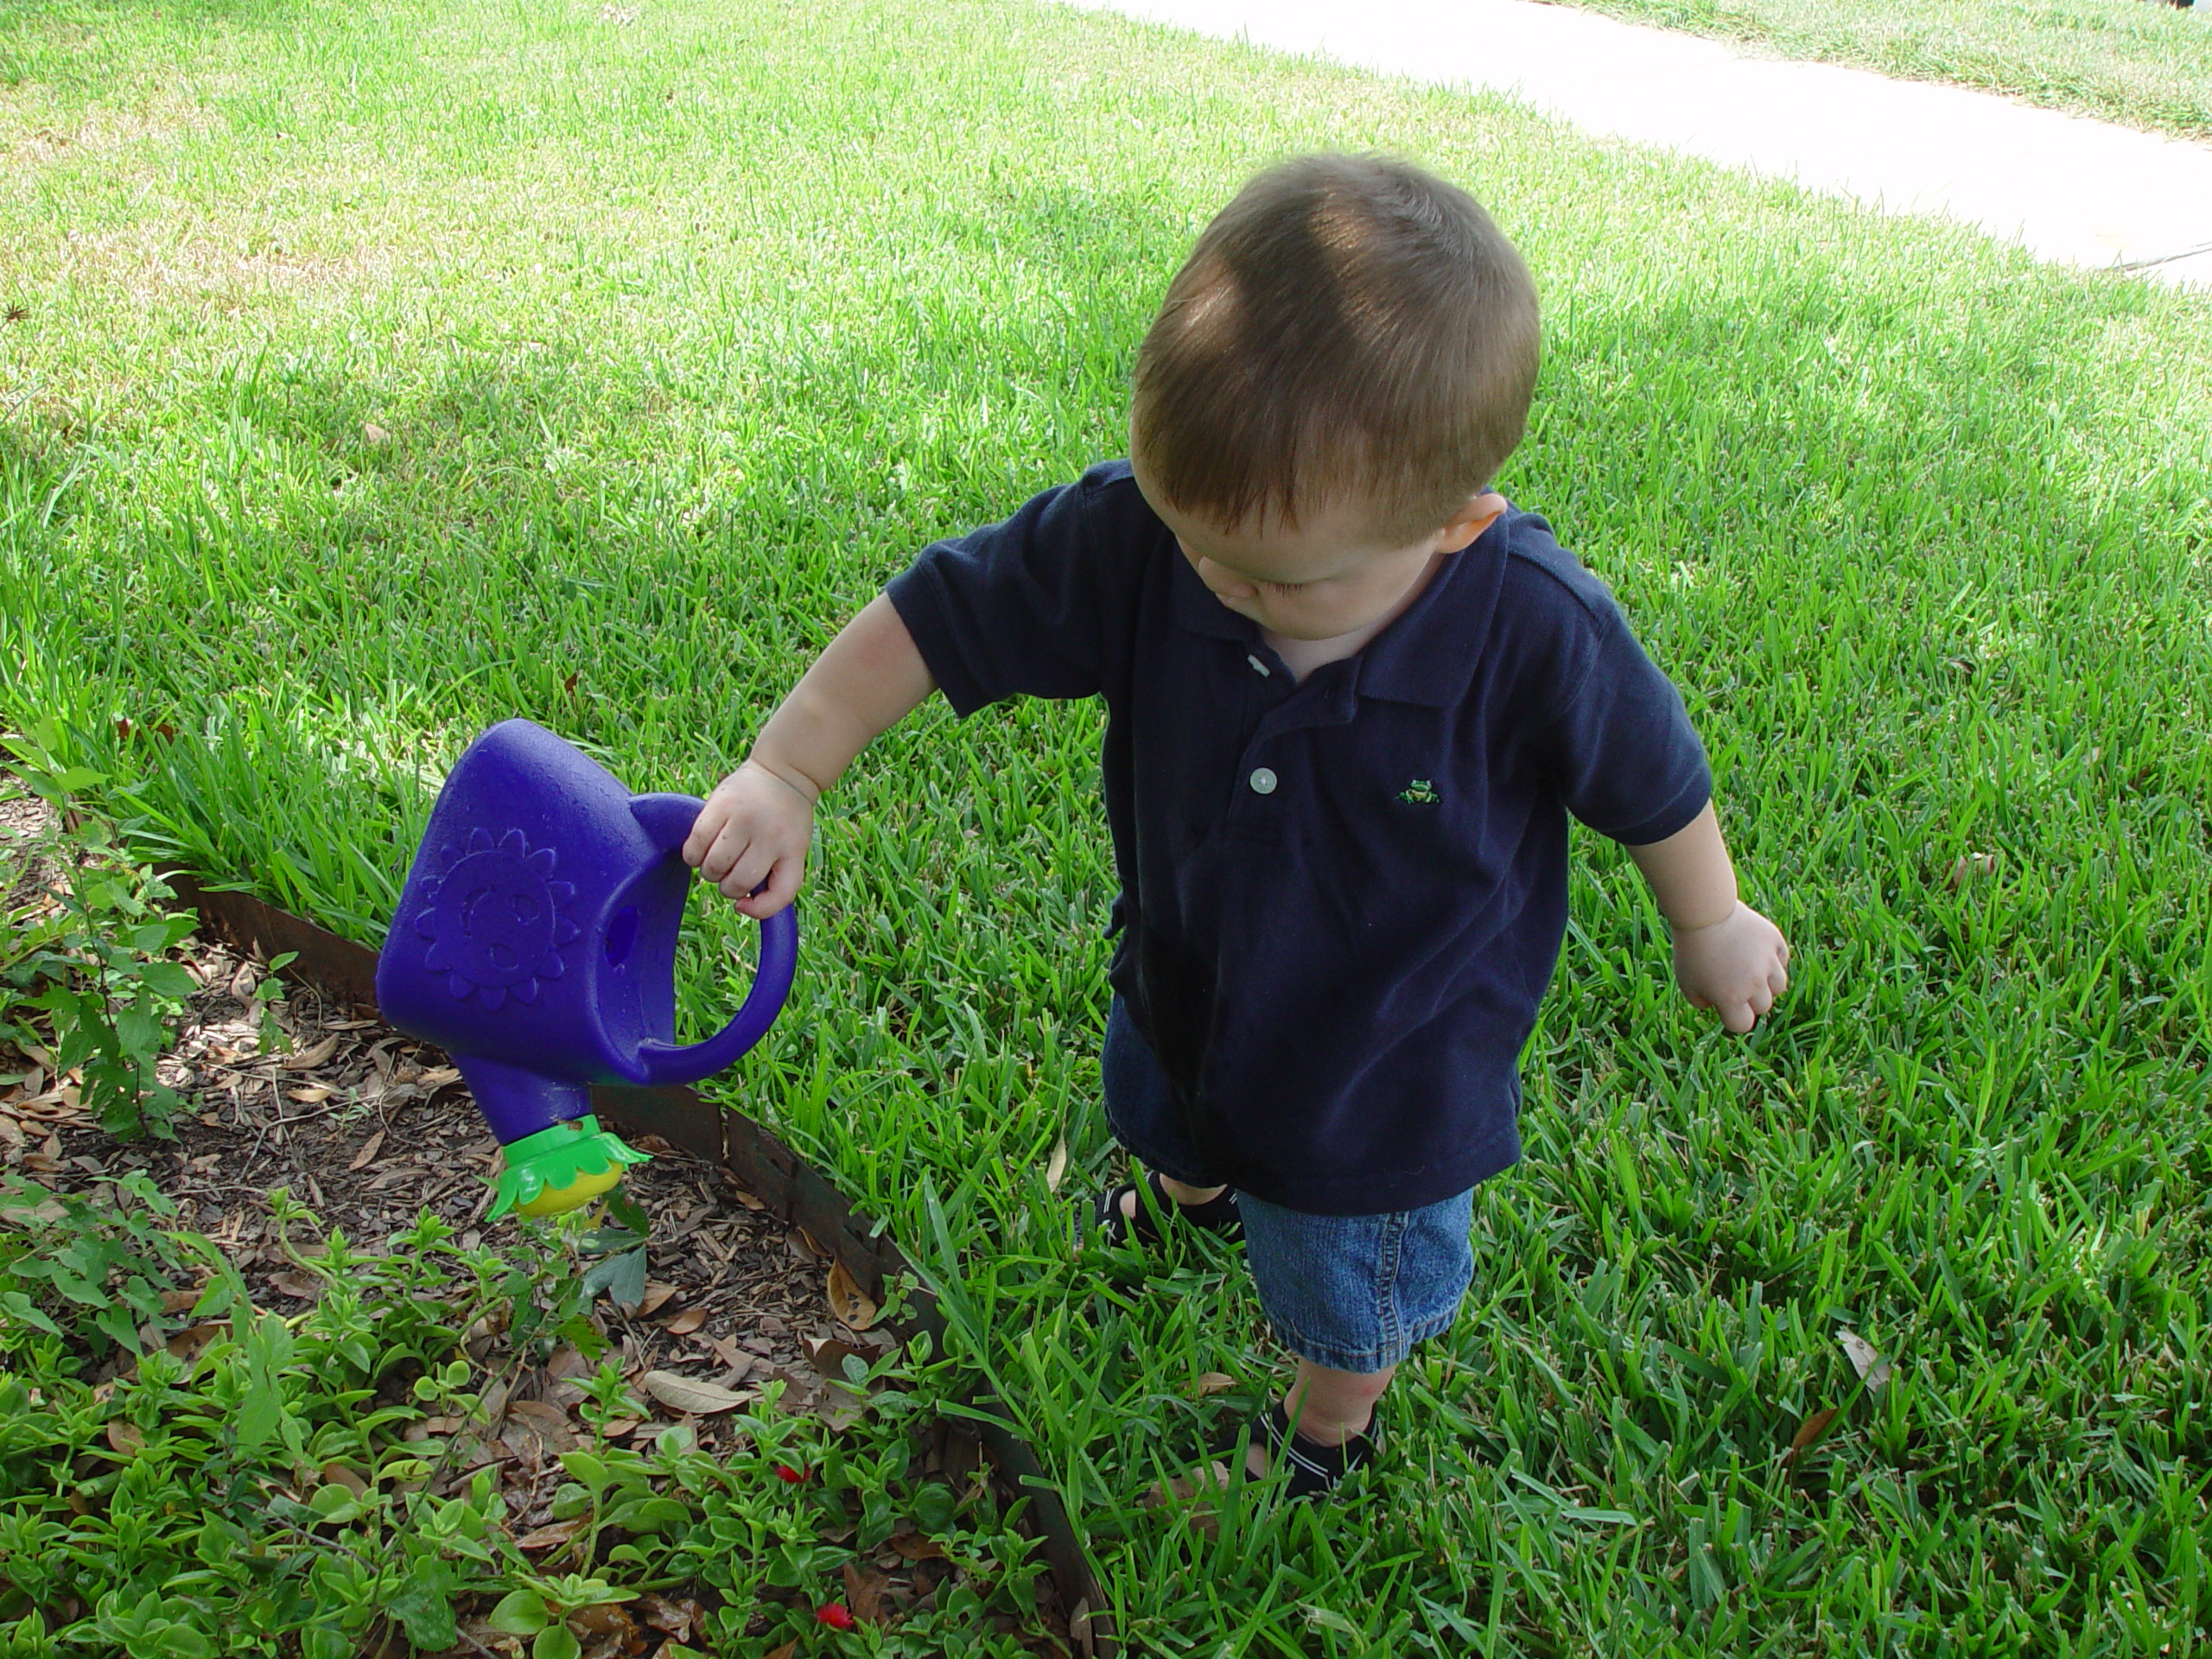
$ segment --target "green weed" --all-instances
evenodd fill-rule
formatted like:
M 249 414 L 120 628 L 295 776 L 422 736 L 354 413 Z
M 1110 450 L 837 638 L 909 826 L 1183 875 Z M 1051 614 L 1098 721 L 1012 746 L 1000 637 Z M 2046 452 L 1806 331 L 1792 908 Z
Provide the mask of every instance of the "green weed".
M 194 918 L 169 908 L 168 886 L 130 857 L 113 830 L 97 818 L 79 818 L 73 797 L 105 781 L 99 774 L 54 762 L 35 734 L 1 740 L 16 772 L 73 830 L 18 839 L 11 862 L 0 864 L 0 893 L 9 902 L 7 938 L 0 945 L 0 1039 L 39 1063 L 42 1078 L 67 1078 L 102 1128 L 121 1139 L 152 1135 L 174 1139 L 169 1125 L 181 1102 L 156 1075 L 156 1061 L 168 1046 L 173 1020 L 196 986 L 187 969 L 167 957 L 193 933 Z M 67 880 L 52 887 L 23 879 L 50 856 L 66 861 Z

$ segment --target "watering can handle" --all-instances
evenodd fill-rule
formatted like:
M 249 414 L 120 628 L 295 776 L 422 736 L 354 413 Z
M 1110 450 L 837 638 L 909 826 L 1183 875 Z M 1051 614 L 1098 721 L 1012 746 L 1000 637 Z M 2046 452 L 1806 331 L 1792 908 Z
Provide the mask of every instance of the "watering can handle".
M 637 1058 L 649 1086 L 697 1081 L 728 1068 L 759 1042 L 779 1015 L 786 1000 L 795 976 L 798 949 L 797 907 L 790 906 L 763 921 L 756 975 L 751 990 L 735 1016 L 718 1034 L 688 1046 L 649 1039 L 640 1046 Z M 672 859 L 677 857 L 691 823 L 702 804 L 697 798 L 677 795 L 633 797 L 632 813 Z
M 788 907 L 763 922 L 759 961 L 753 987 L 735 1016 L 718 1034 L 694 1045 L 681 1046 L 649 1039 L 640 1046 L 638 1058 L 650 1084 L 684 1083 L 709 1077 L 734 1064 L 764 1036 L 783 1007 L 793 982 L 797 960 L 798 932 L 795 907 Z

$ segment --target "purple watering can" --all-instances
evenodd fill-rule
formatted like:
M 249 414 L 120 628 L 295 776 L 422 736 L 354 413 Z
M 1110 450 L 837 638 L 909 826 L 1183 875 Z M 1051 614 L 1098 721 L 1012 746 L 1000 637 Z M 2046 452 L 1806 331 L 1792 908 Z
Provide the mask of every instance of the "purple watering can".
M 573 1209 L 617 1184 L 623 1166 L 647 1159 L 600 1127 L 588 1111 L 591 1084 L 665 1084 L 698 1080 L 729 1066 L 759 1041 L 784 1006 L 798 957 L 796 913 L 788 908 L 764 924 L 756 981 L 735 1018 L 717 1035 L 690 1046 L 674 1042 L 674 954 L 691 874 L 678 855 L 702 802 L 686 794 L 631 794 L 606 768 L 529 720 L 511 719 L 484 732 L 460 759 L 436 801 L 378 962 L 376 987 L 383 1016 L 396 1027 L 445 1048 L 462 1074 L 506 1156 L 491 1217 L 512 1208 L 537 1216 Z

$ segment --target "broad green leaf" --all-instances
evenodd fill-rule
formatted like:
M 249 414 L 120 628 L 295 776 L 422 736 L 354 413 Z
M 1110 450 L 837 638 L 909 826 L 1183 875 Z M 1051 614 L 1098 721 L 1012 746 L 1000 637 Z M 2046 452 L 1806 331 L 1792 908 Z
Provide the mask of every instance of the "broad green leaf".
M 535 1591 L 524 1588 L 510 1592 L 493 1608 L 486 1619 L 492 1628 L 507 1634 L 525 1637 L 535 1636 L 548 1625 L 552 1615 L 542 1596 Z
M 60 1328 L 37 1308 L 27 1295 L 19 1291 L 0 1292 L 0 1307 L 13 1318 L 57 1338 L 65 1335 Z

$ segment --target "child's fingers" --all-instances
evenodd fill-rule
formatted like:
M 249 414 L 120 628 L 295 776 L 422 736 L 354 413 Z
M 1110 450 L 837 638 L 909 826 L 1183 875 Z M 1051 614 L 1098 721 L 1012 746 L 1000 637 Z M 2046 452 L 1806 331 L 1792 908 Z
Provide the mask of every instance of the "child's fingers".
M 701 867 L 728 817 L 727 809 L 718 800 L 710 798 L 702 808 L 681 849 L 680 855 L 687 864 L 696 868 Z
M 758 920 L 766 920 L 791 904 L 803 877 L 804 856 L 786 856 L 777 861 L 761 888 L 735 901 L 740 912 Z
M 753 896 L 767 880 L 775 862 L 774 851 L 756 839 L 748 843 L 716 884 L 720 891 L 733 900 L 744 901 Z
M 703 878 L 719 887 L 723 887 L 733 869 L 746 853 L 753 840 L 750 831 L 735 822 L 725 819 L 704 849 L 696 867 Z

